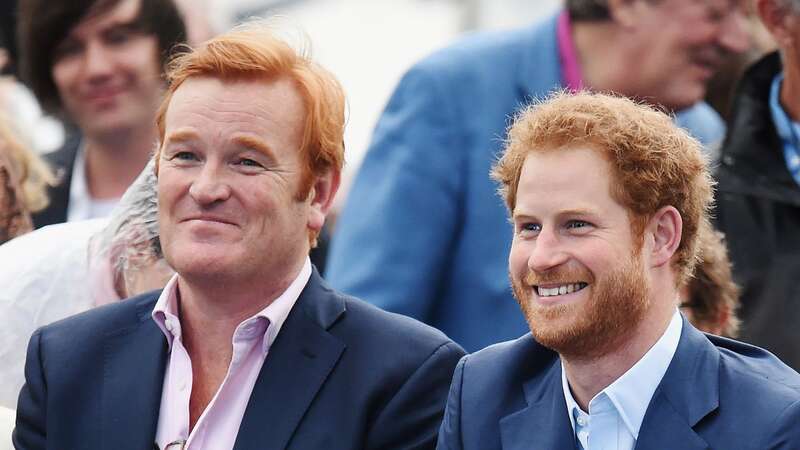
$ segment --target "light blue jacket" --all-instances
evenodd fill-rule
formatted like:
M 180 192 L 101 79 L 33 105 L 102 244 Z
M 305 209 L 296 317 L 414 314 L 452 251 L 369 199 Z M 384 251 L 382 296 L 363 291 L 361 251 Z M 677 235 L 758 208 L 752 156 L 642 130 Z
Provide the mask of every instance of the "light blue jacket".
M 561 87 L 555 16 L 544 22 L 525 29 L 474 35 L 417 63 L 402 79 L 378 123 L 371 146 L 360 169 L 333 237 L 326 277 L 334 287 L 364 299 L 384 309 L 411 316 L 437 327 L 469 351 L 520 336 L 528 330 L 510 290 L 506 265 L 513 232 L 504 206 L 488 173 L 501 149 L 509 123 L 521 105 Z M 704 103 L 682 113 L 679 122 L 687 125 L 704 144 L 720 140 L 724 131 L 720 118 Z

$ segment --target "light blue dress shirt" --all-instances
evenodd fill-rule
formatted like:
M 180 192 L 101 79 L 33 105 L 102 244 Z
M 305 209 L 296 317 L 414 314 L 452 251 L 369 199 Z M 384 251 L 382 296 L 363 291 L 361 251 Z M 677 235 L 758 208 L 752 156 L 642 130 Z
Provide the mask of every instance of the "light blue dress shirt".
M 776 131 L 782 142 L 783 146 L 784 157 L 786 162 L 787 168 L 799 186 L 800 184 L 800 124 L 792 120 L 780 104 L 780 90 L 784 76 L 782 72 L 773 79 L 771 87 L 769 102 L 771 114 Z
M 590 401 L 588 414 L 582 410 L 572 396 L 562 362 L 562 385 L 571 424 L 576 434 L 580 447 L 584 450 L 632 450 L 635 446 L 641 425 L 651 399 L 668 368 L 678 347 L 682 329 L 682 320 L 677 308 L 663 335 L 643 357 L 619 378 L 599 393 Z

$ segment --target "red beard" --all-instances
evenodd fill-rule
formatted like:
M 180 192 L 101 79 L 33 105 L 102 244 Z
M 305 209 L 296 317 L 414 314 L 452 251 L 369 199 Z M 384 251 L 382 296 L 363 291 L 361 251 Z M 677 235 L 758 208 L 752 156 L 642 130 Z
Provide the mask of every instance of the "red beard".
M 530 272 L 525 275 L 524 282 L 512 274 L 511 278 L 513 291 L 534 336 L 538 342 L 564 356 L 583 359 L 594 358 L 608 354 L 623 345 L 628 335 L 633 331 L 644 315 L 649 305 L 649 288 L 641 261 L 641 250 L 621 266 L 596 279 L 587 269 L 574 270 L 561 267 L 541 273 Z M 557 283 L 573 283 L 578 281 L 587 282 L 591 294 L 589 298 L 576 303 L 549 305 L 543 305 L 534 300 L 533 285 Z

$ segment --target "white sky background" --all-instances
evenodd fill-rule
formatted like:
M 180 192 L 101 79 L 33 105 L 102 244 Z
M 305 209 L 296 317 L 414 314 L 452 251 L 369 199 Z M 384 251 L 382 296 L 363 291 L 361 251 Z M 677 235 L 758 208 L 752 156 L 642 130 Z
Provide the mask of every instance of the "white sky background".
M 310 36 L 314 58 L 337 76 L 346 90 L 349 106 L 349 117 L 345 137 L 347 162 L 338 201 L 344 200 L 349 183 L 368 147 L 373 128 L 391 93 L 402 75 L 412 64 L 433 51 L 450 43 L 467 29 L 500 29 L 528 24 L 549 13 L 561 4 L 560 0 L 306 0 L 280 3 L 270 11 L 283 16 L 282 22 L 300 28 Z M 277 2 L 266 0 L 208 0 L 213 23 L 217 29 L 226 29 L 244 11 L 256 11 Z

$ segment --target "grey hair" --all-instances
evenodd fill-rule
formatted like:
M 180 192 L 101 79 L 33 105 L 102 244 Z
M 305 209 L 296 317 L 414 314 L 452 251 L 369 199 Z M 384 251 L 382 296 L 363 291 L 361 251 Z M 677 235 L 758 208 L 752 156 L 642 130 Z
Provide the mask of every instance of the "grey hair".
M 141 173 L 126 191 L 113 211 L 106 227 L 92 238 L 93 258 L 106 258 L 110 265 L 114 282 L 117 287 L 124 285 L 124 276 L 127 271 L 140 269 L 144 265 L 155 263 L 163 259 L 159 236 L 157 182 L 154 159 L 151 159 Z

